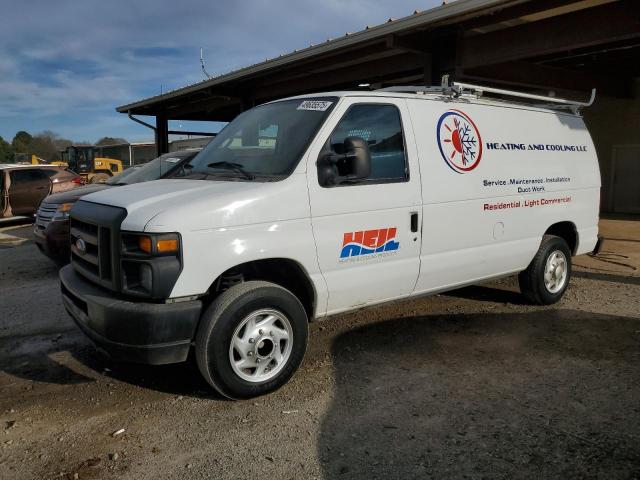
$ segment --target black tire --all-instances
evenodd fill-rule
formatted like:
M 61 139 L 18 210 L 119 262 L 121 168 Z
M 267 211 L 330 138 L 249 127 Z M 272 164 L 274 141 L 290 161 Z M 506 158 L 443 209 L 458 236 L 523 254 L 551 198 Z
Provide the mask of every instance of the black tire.
M 274 391 L 283 385 L 290 379 L 301 363 L 305 353 L 308 339 L 308 318 L 305 310 L 299 299 L 286 289 L 272 283 L 261 281 L 248 281 L 231 287 L 214 300 L 202 315 L 196 336 L 195 347 L 197 364 L 201 373 L 207 382 L 222 395 L 231 399 L 245 399 L 265 394 Z M 246 317 L 262 309 L 275 309 L 287 317 L 293 332 L 292 348 L 287 361 L 283 365 L 277 375 L 263 382 L 257 383 L 247 381 L 234 372 L 229 356 L 231 341 L 236 329 Z
M 544 235 L 538 251 L 527 268 L 519 274 L 519 283 L 522 294 L 531 302 L 535 304 L 546 305 L 554 304 L 560 300 L 568 287 L 572 272 L 571 263 L 571 252 L 565 240 L 559 237 L 551 235 Z M 545 283 L 545 269 L 547 261 L 552 254 L 557 251 L 561 252 L 564 256 L 566 260 L 566 278 L 561 288 L 557 291 L 553 292 L 548 289 Z
M 89 182 L 91 184 L 95 184 L 102 183 L 106 182 L 109 178 L 111 178 L 109 174 L 103 173 L 95 173 L 91 178 Z

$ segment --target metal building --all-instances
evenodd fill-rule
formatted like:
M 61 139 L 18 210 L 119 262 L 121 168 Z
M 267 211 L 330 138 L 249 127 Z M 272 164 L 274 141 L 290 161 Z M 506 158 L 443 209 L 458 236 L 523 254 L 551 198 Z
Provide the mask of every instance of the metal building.
M 96 156 L 122 160 L 125 166 L 131 166 L 148 162 L 156 157 L 156 145 L 152 142 L 136 142 L 132 143 L 127 143 L 96 146 Z
M 592 87 L 598 88 L 597 102 L 583 113 L 598 149 L 603 179 L 602 210 L 623 213 L 640 213 L 640 0 L 456 0 L 438 7 L 356 32 L 160 95 L 118 107 L 121 113 L 155 116 L 156 144 L 160 152 L 168 151 L 168 120 L 228 121 L 245 109 L 273 99 L 309 92 L 358 88 L 359 84 L 369 84 L 373 88 L 394 85 L 439 84 L 442 74 L 449 74 L 452 79 L 502 86 L 578 99 L 586 99 Z
M 125 167 L 143 164 L 157 157 L 157 145 L 153 142 L 134 142 L 132 143 L 127 143 L 96 146 L 96 156 L 122 160 Z M 211 139 L 211 137 L 189 137 L 191 138 L 176 139 L 168 143 L 168 151 L 173 152 L 177 151 L 204 147 Z

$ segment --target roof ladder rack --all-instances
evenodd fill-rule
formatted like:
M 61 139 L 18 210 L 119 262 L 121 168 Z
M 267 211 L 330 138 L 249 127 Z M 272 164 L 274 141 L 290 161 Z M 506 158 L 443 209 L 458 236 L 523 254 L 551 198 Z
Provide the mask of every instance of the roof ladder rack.
M 391 86 L 377 89 L 374 91 L 383 92 L 409 93 L 426 94 L 424 93 L 444 94 L 448 94 L 453 95 L 457 93 L 453 87 L 445 86 Z
M 438 94 L 453 97 L 460 97 L 463 95 L 473 95 L 479 98 L 487 93 L 508 97 L 520 98 L 539 101 L 544 103 L 536 106 L 554 109 L 561 109 L 566 108 L 577 114 L 581 108 L 591 106 L 594 102 L 596 94 L 596 88 L 592 89 L 590 99 L 586 102 L 582 102 L 549 96 L 539 95 L 522 92 L 460 82 L 452 82 L 449 86 L 449 79 L 448 75 L 443 75 L 441 86 L 393 86 L 379 89 L 376 91 L 385 91 L 402 93 L 433 94 Z
M 484 93 L 492 93 L 498 95 L 536 100 L 543 102 L 551 103 L 553 105 L 544 105 L 551 108 L 560 108 L 565 107 L 571 109 L 574 113 L 578 112 L 580 108 L 590 106 L 594 103 L 596 95 L 596 89 L 592 88 L 590 99 L 586 102 L 582 102 L 549 96 L 538 95 L 529 93 L 476 85 L 459 82 L 453 82 L 451 87 L 461 94 L 464 90 L 468 90 L 481 97 Z

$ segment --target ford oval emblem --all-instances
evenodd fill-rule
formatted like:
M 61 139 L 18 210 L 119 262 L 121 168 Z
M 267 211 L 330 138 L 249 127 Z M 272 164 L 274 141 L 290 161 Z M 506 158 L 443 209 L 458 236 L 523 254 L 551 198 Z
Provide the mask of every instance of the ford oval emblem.
M 82 255 L 86 254 L 87 250 L 86 243 L 82 238 L 77 238 L 75 245 L 80 254 Z

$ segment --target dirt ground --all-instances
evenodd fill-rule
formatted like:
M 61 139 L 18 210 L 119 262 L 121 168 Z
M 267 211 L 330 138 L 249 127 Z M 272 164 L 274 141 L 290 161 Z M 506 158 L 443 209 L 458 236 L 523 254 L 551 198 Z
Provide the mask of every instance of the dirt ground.
M 200 378 L 194 362 L 158 368 L 115 363 L 98 351 L 75 327 L 62 308 L 56 267 L 37 252 L 28 226 L 0 224 L 0 479 L 93 479 L 132 478 L 138 479 L 341 478 L 375 479 L 448 478 L 640 478 L 640 219 L 613 218 L 602 222 L 601 229 L 608 238 L 599 258 L 577 257 L 573 281 L 563 301 L 549 308 L 524 305 L 513 278 L 324 320 L 311 325 L 309 349 L 302 367 L 289 384 L 276 393 L 250 401 L 230 402 L 217 397 Z

